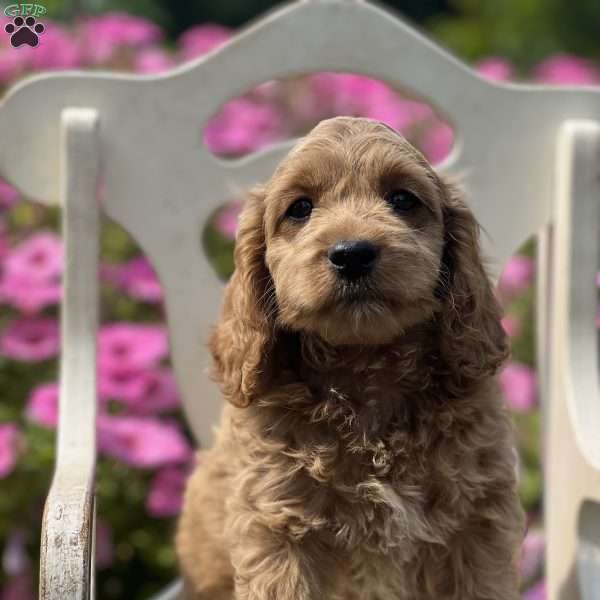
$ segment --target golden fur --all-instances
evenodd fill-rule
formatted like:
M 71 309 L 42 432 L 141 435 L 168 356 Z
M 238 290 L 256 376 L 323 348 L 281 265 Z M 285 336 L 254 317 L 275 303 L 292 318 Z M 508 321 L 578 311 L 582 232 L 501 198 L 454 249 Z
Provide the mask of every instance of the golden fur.
M 509 353 L 500 322 L 501 313 L 480 258 L 477 224 L 456 186 L 438 176 L 420 153 L 389 127 L 368 119 L 336 118 L 322 122 L 288 154 L 267 183 L 254 189 L 242 213 L 235 253 L 236 268 L 226 292 L 221 318 L 209 341 L 217 378 L 228 401 L 214 447 L 199 453 L 197 469 L 189 481 L 177 536 L 177 548 L 189 598 L 207 600 L 511 600 L 519 599 L 516 560 L 525 525 L 516 490 L 511 421 L 500 398 L 494 376 Z M 327 248 L 341 239 L 368 239 L 381 249 L 376 268 L 365 283 L 343 286 L 327 261 Z M 408 189 L 422 201 L 409 215 L 397 215 L 384 198 L 387 190 Z M 308 221 L 300 223 L 286 219 L 286 210 L 298 196 L 309 196 L 315 205 Z

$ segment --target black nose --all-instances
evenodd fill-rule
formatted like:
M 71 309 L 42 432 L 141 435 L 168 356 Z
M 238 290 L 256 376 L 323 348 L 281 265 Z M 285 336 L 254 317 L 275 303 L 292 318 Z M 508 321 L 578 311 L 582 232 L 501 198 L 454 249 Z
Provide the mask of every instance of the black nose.
M 329 249 L 328 254 L 328 258 L 331 264 L 340 275 L 350 279 L 357 278 L 369 274 L 373 268 L 379 252 L 378 248 L 373 244 L 364 240 L 344 240 L 338 242 Z

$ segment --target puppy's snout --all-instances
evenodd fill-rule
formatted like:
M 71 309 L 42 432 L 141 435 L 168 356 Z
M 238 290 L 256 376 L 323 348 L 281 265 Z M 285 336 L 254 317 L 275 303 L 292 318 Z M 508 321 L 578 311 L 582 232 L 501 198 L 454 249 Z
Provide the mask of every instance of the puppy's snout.
M 340 276 L 351 279 L 367 275 L 373 270 L 376 260 L 379 254 L 379 248 L 370 242 L 365 240 L 344 240 L 338 242 L 328 249 L 328 258 L 331 265 Z

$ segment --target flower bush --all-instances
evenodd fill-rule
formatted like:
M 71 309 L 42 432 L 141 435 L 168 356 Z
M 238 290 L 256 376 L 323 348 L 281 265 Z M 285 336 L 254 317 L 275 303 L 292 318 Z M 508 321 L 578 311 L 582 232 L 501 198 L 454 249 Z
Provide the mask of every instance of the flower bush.
M 123 229 L 106 219 L 102 232 L 102 320 L 98 340 L 98 514 L 97 543 L 98 595 L 102 598 L 146 598 L 177 576 L 171 537 L 185 482 L 191 467 L 193 442 L 182 415 L 179 396 L 171 368 L 160 284 L 150 264 Z M 58 408 L 57 362 L 60 346 L 57 306 L 60 300 L 63 257 L 56 210 L 32 204 L 8 184 L 0 180 L 0 390 L 0 477 L 3 492 L 0 496 L 1 599 L 31 599 L 35 592 L 41 515 L 52 472 Z M 252 152 L 279 140 L 302 134 L 321 119 L 339 114 L 361 115 L 382 120 L 401 131 L 435 162 L 445 159 L 453 145 L 452 129 L 429 105 L 360 74 L 318 73 L 282 81 L 265 82 L 242 97 L 229 100 L 204 128 L 204 141 L 212 152 L 223 157 L 235 157 Z M 104 68 L 154 74 L 207 53 L 230 38 L 230 30 L 213 24 L 192 27 L 168 50 L 161 30 L 149 21 L 124 14 L 114 13 L 79 21 L 68 27 L 49 22 L 40 47 L 12 49 L 5 38 L 0 38 L 0 84 L 7 88 L 23 75 L 34 71 L 73 68 Z M 542 488 L 539 443 L 540 426 L 533 342 L 533 306 L 535 275 L 535 246 L 530 242 L 505 266 L 497 291 L 507 311 L 503 324 L 513 343 L 513 357 L 500 376 L 501 387 L 517 422 L 521 478 L 521 495 L 529 515 L 529 532 L 524 542 L 521 564 L 525 599 L 544 598 L 543 569 L 544 540 L 540 518 Z M 203 240 L 216 271 L 225 279 L 232 271 L 232 250 L 241 199 L 232 198 L 205 230 Z M 600 73 L 594 64 L 574 56 L 550 56 L 528 73 L 530 79 L 557 84 L 599 82 Z M 515 78 L 516 67 L 500 57 L 488 57 L 475 65 L 483 77 L 498 81 Z

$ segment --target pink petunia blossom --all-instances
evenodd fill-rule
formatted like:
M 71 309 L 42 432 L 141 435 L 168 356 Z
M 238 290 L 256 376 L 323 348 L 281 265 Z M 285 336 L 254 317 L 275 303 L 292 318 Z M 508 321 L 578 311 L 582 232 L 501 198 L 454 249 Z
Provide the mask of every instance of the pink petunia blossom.
M 137 73 L 148 74 L 155 74 L 162 73 L 168 70 L 173 66 L 174 62 L 170 54 L 160 47 L 151 47 L 140 50 L 134 58 L 134 69 Z
M 549 57 L 537 66 L 534 72 L 534 79 L 541 83 L 557 85 L 596 85 L 600 84 L 600 71 L 590 62 L 585 59 L 576 56 L 565 54 L 559 54 Z
M 184 490 L 187 477 L 187 473 L 184 469 L 175 467 L 166 467 L 158 472 L 152 480 L 146 502 L 146 509 L 151 516 L 156 517 L 169 517 L 176 516 L 180 512 L 182 504 Z
M 388 85 L 378 80 L 361 75 L 348 73 L 321 72 L 311 76 L 309 82 L 314 108 L 323 111 L 322 114 L 359 116 L 364 115 L 367 110 L 375 104 L 382 102 L 386 102 L 390 99 L 392 92 Z
M 26 415 L 29 420 L 44 427 L 53 429 L 57 427 L 58 416 L 59 387 L 57 383 L 53 382 L 39 385 L 30 393 L 27 403 L 26 410 Z
M 34 362 L 53 358 L 58 353 L 60 345 L 59 328 L 57 321 L 51 318 L 33 317 L 22 317 L 9 323 L 0 335 L 0 353 L 12 359 L 27 362 Z
M 514 338 L 518 336 L 521 330 L 521 324 L 515 316 L 511 315 L 507 315 L 503 317 L 501 323 L 503 328 L 506 333 L 510 338 Z
M 47 280 L 58 277 L 62 274 L 63 264 L 63 249 L 61 240 L 53 233 L 46 231 L 42 231 L 34 234 L 14 248 L 4 265 L 5 271 L 9 274 L 23 274 L 32 279 Z
M 502 272 L 498 284 L 498 289 L 501 295 L 507 297 L 512 297 L 521 293 L 531 284 L 535 273 L 535 266 L 534 262 L 530 257 L 519 255 L 514 255 L 508 262 Z
M 484 77 L 492 81 L 506 81 L 512 79 L 514 74 L 514 69 L 510 62 L 501 57 L 489 57 L 482 60 L 475 65 L 476 70 Z
M 526 412 L 532 410 L 537 405 L 537 380 L 535 372 L 529 366 L 516 362 L 510 362 L 499 375 L 499 383 L 507 403 L 511 410 L 518 412 Z
M 10 208 L 16 204 L 20 197 L 20 195 L 18 191 L 4 180 L 0 178 L 0 208 Z
M 180 399 L 174 375 L 170 369 L 158 369 L 144 371 L 141 375 L 141 379 L 142 385 L 141 390 L 137 397 L 128 405 L 130 409 L 142 414 L 154 414 L 175 409 L 179 407 L 180 403 Z
M 114 372 L 101 371 L 100 378 L 100 396 L 104 399 L 112 399 L 122 402 L 132 413 L 149 415 L 171 410 L 178 408 L 180 404 L 179 394 L 173 373 L 167 369 L 156 368 L 142 371 L 136 370 L 125 371 L 120 369 Z
M 0 46 L 0 85 L 7 85 L 13 81 L 21 74 L 25 67 L 23 57 L 19 52 L 15 52 L 12 48 L 4 46 Z M 4 23 L 0 23 L 0 28 L 4 31 Z M 1 195 L 0 197 L 0 207 L 2 204 Z
M 163 422 L 151 417 L 101 415 L 98 420 L 99 449 L 105 454 L 133 467 L 144 468 L 154 468 L 171 464 L 183 463 L 190 459 L 192 451 L 190 445 L 177 425 Z
M 163 296 L 161 285 L 152 266 L 145 257 L 140 256 L 120 265 L 106 265 L 103 271 L 104 277 L 133 298 L 144 301 L 153 303 L 161 301 Z
M 100 570 L 106 569 L 112 565 L 114 560 L 114 548 L 112 531 L 109 524 L 102 519 L 98 518 L 96 522 L 96 545 L 95 549 L 96 567 Z
M 529 530 L 521 547 L 520 567 L 521 579 L 524 581 L 529 581 L 538 576 L 542 569 L 544 564 L 545 540 L 543 532 L 538 530 Z
M 439 163 L 448 156 L 453 146 L 454 140 L 454 134 L 450 126 L 443 122 L 437 122 L 425 132 L 421 144 L 421 149 L 427 158 L 433 163 Z
M 243 205 L 239 202 L 234 202 L 229 204 L 218 213 L 215 224 L 217 230 L 227 238 L 232 240 L 235 239 L 238 226 L 239 216 Z
M 96 64 L 106 62 L 111 59 L 117 50 L 124 47 L 135 49 L 161 41 L 163 36 L 161 29 L 155 24 L 143 18 L 119 12 L 112 12 L 98 16 L 86 18 L 80 25 L 80 35 L 84 48 L 86 59 Z
M 100 330 L 99 337 L 98 363 L 101 370 L 106 369 L 111 371 L 124 370 L 138 370 L 153 366 L 166 357 L 168 350 L 168 342 L 165 326 L 118 322 L 103 326 Z
M 2 263 L 6 257 L 10 252 L 10 245 L 6 233 L 6 229 L 3 222 L 0 220 L 0 266 L 2 266 Z
M 25 45 L 18 49 L 28 69 L 36 71 L 73 69 L 82 65 L 82 56 L 80 47 L 73 35 L 63 27 L 55 23 L 44 20 L 45 29 L 40 38 L 39 44 L 35 48 Z
M 61 240 L 51 232 L 42 231 L 33 235 L 10 251 L 4 262 L 4 268 L 0 281 L 0 300 L 10 304 L 21 311 L 30 314 L 36 313 L 47 306 L 55 304 L 61 299 L 62 289 L 60 279 L 63 267 L 63 250 Z
M 137 368 L 111 368 L 101 367 L 99 370 L 99 394 L 102 399 L 107 400 L 111 400 L 134 401 L 139 398 L 144 388 L 144 383 L 142 375 L 143 371 Z
M 27 553 L 25 532 L 21 530 L 14 530 L 7 537 L 2 554 L 2 566 L 6 579 L 4 587 L 0 595 L 0 600 L 34 600 L 33 581 L 34 579 L 31 566 L 31 561 Z
M 224 26 L 213 24 L 202 24 L 191 28 L 185 31 L 179 39 L 178 44 L 180 48 L 182 59 L 185 61 L 190 60 L 203 55 L 213 50 L 230 39 L 232 35 L 232 31 Z
M 57 304 L 60 300 L 62 295 L 62 285 L 60 281 L 45 281 L 33 279 L 24 273 L 15 273 L 11 274 L 4 274 L 0 279 L 0 301 L 7 303 L 11 305 L 27 315 L 33 315 L 39 313 L 43 308 Z
M 275 108 L 267 104 L 260 103 L 244 98 L 237 98 L 226 103 L 217 115 L 209 120 L 204 131 L 204 140 L 209 149 L 214 153 L 220 155 L 238 155 L 258 150 L 278 140 L 283 138 L 283 121 L 281 116 Z
M 541 581 L 533 587 L 524 593 L 523 600 L 546 600 L 547 596 L 546 585 L 544 581 Z
M 2 566 L 5 574 L 11 577 L 17 575 L 27 569 L 30 563 L 26 548 L 26 536 L 24 530 L 17 529 L 10 532 L 6 540 L 2 554 Z
M 14 469 L 17 460 L 21 434 L 16 424 L 12 423 L 0 423 L 0 479 L 6 478 Z
M 430 106 L 422 102 L 400 97 L 397 92 L 384 82 L 358 74 L 322 72 L 309 77 L 306 93 L 302 94 L 296 102 L 296 110 L 304 120 L 317 120 L 329 116 L 340 115 L 363 116 L 381 121 L 401 132 L 405 132 L 411 127 L 431 117 L 433 112 Z
M 434 114 L 431 107 L 423 103 L 411 100 L 403 99 L 398 98 L 390 93 L 389 97 L 380 101 L 376 101 L 371 104 L 366 106 L 361 116 L 378 120 L 390 126 L 400 132 L 406 133 L 413 126 L 423 121 Z

